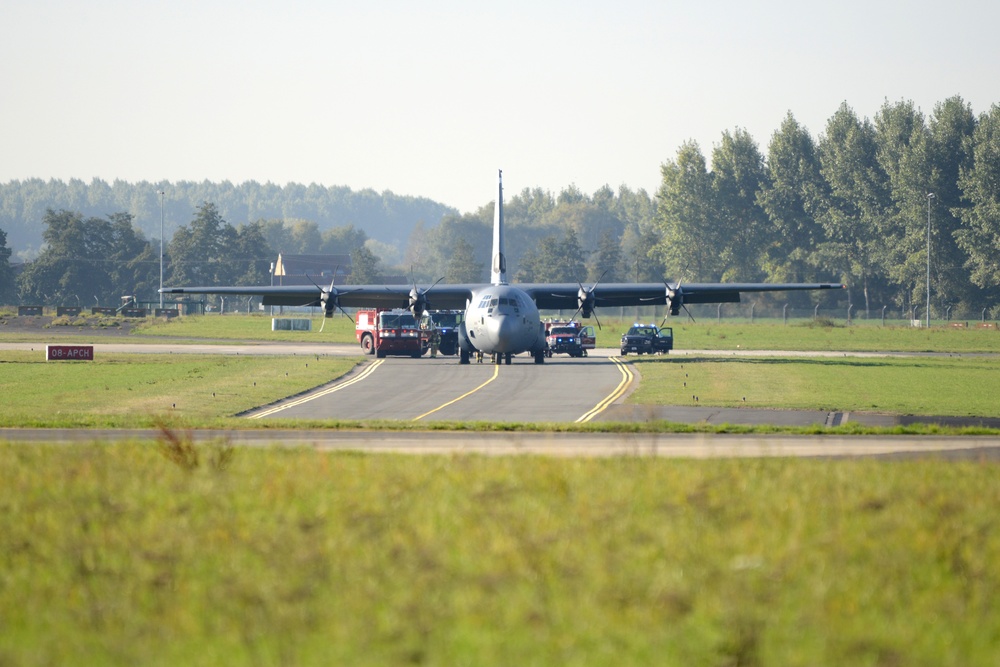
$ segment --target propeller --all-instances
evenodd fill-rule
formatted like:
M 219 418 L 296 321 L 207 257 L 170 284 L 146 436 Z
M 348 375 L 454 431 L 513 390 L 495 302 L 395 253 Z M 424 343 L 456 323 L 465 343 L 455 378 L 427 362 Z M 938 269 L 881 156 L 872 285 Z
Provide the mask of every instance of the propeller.
M 605 270 L 592 288 L 588 289 L 578 282 L 579 288 L 577 296 L 578 302 L 578 309 L 570 320 L 577 318 L 575 317 L 582 312 L 582 317 L 587 318 L 593 316 L 599 328 L 602 329 L 599 319 L 596 314 L 596 298 L 595 291 L 606 274 L 608 270 Z
M 409 294 L 409 301 L 408 308 L 413 315 L 415 320 L 419 321 L 424 313 L 430 309 L 431 304 L 427 298 L 427 294 L 439 283 L 445 278 L 441 277 L 425 290 L 419 290 L 414 279 L 413 286 Z
M 682 283 L 678 282 L 677 286 L 673 289 L 665 280 L 664 282 L 666 289 L 666 298 L 667 312 L 671 315 L 677 316 L 682 308 L 693 323 L 696 321 L 684 303 L 684 293 Z M 666 314 L 661 326 L 666 322 Z
M 320 303 L 324 312 L 324 316 L 319 333 L 322 333 L 325 323 L 325 319 L 334 316 L 336 310 L 339 310 L 354 321 L 354 319 L 339 303 L 339 297 L 343 293 L 335 288 L 336 270 L 329 288 L 320 287 L 312 277 L 307 274 L 308 279 L 320 290 Z

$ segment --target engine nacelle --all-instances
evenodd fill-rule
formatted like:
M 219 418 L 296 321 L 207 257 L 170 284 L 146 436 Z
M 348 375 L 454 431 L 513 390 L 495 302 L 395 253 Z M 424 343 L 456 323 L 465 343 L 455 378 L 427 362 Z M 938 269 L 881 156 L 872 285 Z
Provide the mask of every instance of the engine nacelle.
M 676 288 L 670 288 L 668 284 L 666 291 L 666 305 L 671 316 L 678 316 L 683 305 L 683 290 L 679 283 Z
M 339 308 L 339 293 L 323 290 L 320 302 L 323 309 L 325 318 L 332 318 Z
M 411 312 L 415 320 L 419 322 L 423 315 L 429 308 L 429 303 L 426 298 L 426 293 L 420 291 L 415 287 L 410 291 L 408 308 Z
M 581 285 L 578 291 L 578 310 L 581 314 L 583 318 L 590 318 L 593 314 L 596 304 L 596 300 L 592 290 L 587 290 Z

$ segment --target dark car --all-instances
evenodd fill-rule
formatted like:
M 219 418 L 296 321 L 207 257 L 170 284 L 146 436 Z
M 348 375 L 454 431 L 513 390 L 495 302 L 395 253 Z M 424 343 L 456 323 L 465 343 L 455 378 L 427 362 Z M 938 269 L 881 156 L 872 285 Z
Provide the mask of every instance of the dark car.
M 637 354 L 666 354 L 673 348 L 673 339 L 672 328 L 668 327 L 662 329 L 652 324 L 640 324 L 636 323 L 626 333 L 622 335 L 620 349 L 622 355 L 624 356 L 631 352 Z
M 458 329 L 464 317 L 464 312 L 459 310 L 436 310 L 426 313 L 421 321 L 421 329 L 428 332 L 432 326 L 437 329 L 439 337 L 439 354 L 450 356 L 458 353 Z M 430 344 L 429 336 L 427 336 L 425 346 Z

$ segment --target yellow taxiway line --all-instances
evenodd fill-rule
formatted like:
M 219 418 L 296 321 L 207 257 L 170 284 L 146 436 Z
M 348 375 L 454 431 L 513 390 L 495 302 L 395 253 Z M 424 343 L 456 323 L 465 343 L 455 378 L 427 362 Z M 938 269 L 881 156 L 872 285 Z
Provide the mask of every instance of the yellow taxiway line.
M 500 365 L 496 364 L 494 367 L 494 373 L 488 380 L 477 387 L 462 395 L 442 405 L 414 418 L 412 421 L 416 421 L 441 410 L 465 398 L 478 391 L 492 382 L 498 377 Z
M 634 376 L 627 364 L 617 357 L 612 356 L 609 359 L 616 364 L 623 377 L 616 389 L 599 403 L 592 409 L 577 419 L 575 423 L 584 423 L 588 422 L 603 411 L 626 392 Z
M 373 373 L 386 359 L 379 359 L 372 364 L 356 377 L 328 388 L 324 390 L 313 393 L 306 396 L 251 415 L 248 419 L 258 419 L 272 415 L 282 410 L 300 405 L 320 397 L 325 396 L 345 388 L 363 380 Z

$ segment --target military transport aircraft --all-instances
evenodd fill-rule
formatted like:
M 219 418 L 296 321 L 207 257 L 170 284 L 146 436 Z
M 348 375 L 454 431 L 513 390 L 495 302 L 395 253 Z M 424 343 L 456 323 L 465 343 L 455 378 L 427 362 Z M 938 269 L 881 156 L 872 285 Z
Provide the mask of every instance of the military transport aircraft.
M 258 295 L 263 297 L 263 305 L 306 306 L 322 307 L 327 318 L 346 307 L 387 308 L 409 308 L 417 320 L 429 309 L 465 309 L 465 316 L 459 330 L 460 363 L 469 364 L 471 355 L 490 355 L 493 362 L 510 364 L 513 355 L 529 352 L 537 365 L 545 362 L 545 333 L 538 309 L 576 309 L 585 318 L 596 316 L 596 308 L 647 305 L 666 305 L 670 314 L 677 316 L 685 304 L 739 302 L 741 292 L 842 289 L 841 284 L 759 283 L 631 283 L 595 284 L 589 288 L 580 283 L 530 283 L 513 285 L 508 282 L 505 252 L 502 171 L 498 174 L 498 193 L 495 206 L 490 284 L 434 284 L 426 287 L 398 285 L 262 286 L 166 287 L 159 291 L 170 294 Z

